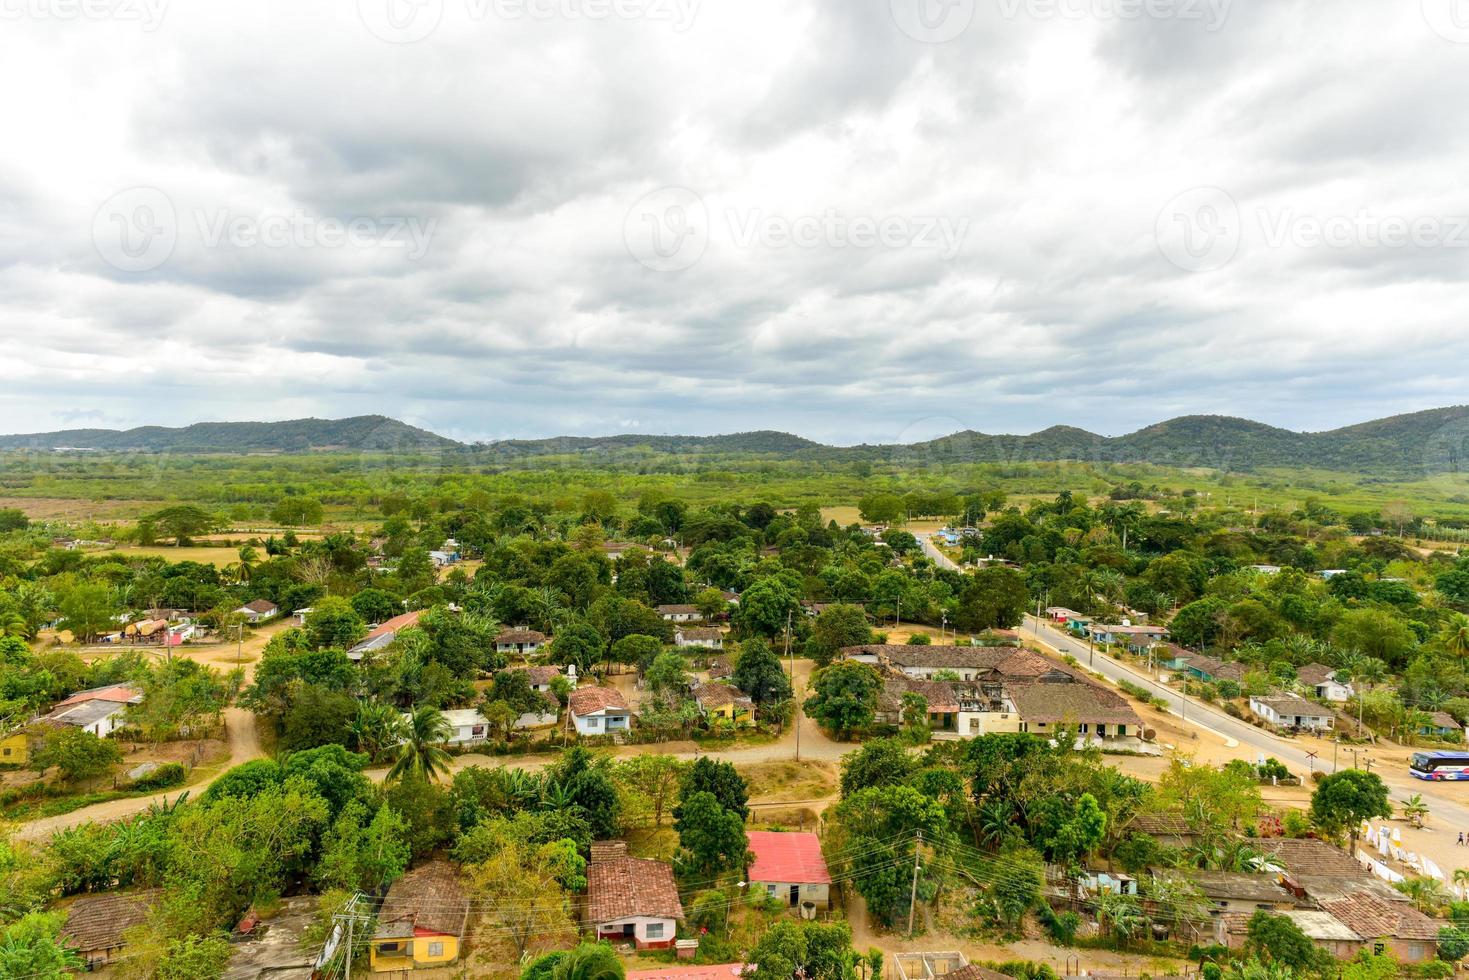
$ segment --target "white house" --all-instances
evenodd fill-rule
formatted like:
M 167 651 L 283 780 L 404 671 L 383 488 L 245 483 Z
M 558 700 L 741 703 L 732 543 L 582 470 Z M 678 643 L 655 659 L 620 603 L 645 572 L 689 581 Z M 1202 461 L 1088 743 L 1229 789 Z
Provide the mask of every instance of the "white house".
M 1332 702 L 1345 702 L 1354 696 L 1354 687 L 1349 683 L 1338 679 L 1337 671 L 1324 665 L 1313 663 L 1302 667 L 1297 670 L 1298 681 L 1318 698 Z
M 679 647 L 698 647 L 708 649 L 723 649 L 723 632 L 716 628 L 710 628 L 688 627 L 675 632 L 675 645 Z
M 809 903 L 822 910 L 829 908 L 831 877 L 823 856 L 819 836 L 814 833 L 794 833 L 759 831 L 748 831 L 747 836 L 751 859 L 746 878 L 752 888 L 764 890 L 768 896 L 794 907 Z
M 256 599 L 236 609 L 235 612 L 250 623 L 255 623 L 270 619 L 276 616 L 280 612 L 276 604 L 264 599 Z
M 50 713 L 39 719 L 43 723 L 81 728 L 100 738 L 106 737 L 122 726 L 128 706 L 143 703 L 143 693 L 124 684 L 79 691 L 57 704 Z
M 488 740 L 490 733 L 488 721 L 476 708 L 446 709 L 442 713 L 450 729 L 450 734 L 442 744 L 451 745 L 466 745 L 484 742 Z M 406 713 L 401 715 L 406 723 L 411 720 L 412 714 Z
M 633 713 L 620 691 L 610 687 L 584 686 L 572 691 L 569 697 L 568 714 L 578 734 L 589 736 L 611 734 L 630 730 Z
M 1333 726 L 1333 718 L 1329 710 L 1294 694 L 1287 693 L 1269 696 L 1251 696 L 1250 701 L 1251 712 L 1268 723 L 1279 727 L 1314 730 L 1330 730 Z
M 694 605 L 682 604 L 664 604 L 657 606 L 657 611 L 664 620 L 678 623 L 695 622 L 702 621 L 703 617 L 698 607 Z
M 496 651 L 503 654 L 514 654 L 524 656 L 536 653 L 546 644 L 548 639 L 546 635 L 537 631 L 523 628 L 507 629 L 499 633 L 495 639 Z
M 675 944 L 678 923 L 684 916 L 671 866 L 662 862 L 627 856 L 625 841 L 593 842 L 587 872 L 586 919 L 598 938 L 614 942 L 633 942 L 638 949 L 669 949 Z

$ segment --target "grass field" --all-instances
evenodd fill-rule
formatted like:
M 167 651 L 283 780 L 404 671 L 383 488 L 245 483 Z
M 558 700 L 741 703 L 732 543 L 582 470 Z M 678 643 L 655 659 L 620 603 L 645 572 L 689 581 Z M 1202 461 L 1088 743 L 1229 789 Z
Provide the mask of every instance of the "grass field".
M 203 564 L 211 564 L 220 568 L 239 562 L 238 549 L 231 547 L 186 547 L 156 546 L 143 547 L 137 546 L 120 546 L 114 551 L 129 557 L 162 557 L 172 562 L 185 561 L 193 561 Z

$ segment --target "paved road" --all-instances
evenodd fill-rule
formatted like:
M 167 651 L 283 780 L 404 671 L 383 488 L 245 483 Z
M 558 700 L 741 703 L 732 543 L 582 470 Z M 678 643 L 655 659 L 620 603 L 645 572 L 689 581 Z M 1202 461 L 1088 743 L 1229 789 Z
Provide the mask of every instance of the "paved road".
M 1190 723 L 1204 727 L 1248 747 L 1250 761 L 1257 752 L 1276 757 L 1295 770 L 1307 771 L 1313 763 L 1298 745 L 1233 717 L 1216 708 L 1157 684 L 1143 672 L 1100 652 L 1090 652 L 1087 644 L 1027 614 L 1026 633 L 1037 638 L 1044 644 L 1074 657 L 1082 664 L 1114 681 L 1123 680 L 1145 687 L 1168 701 L 1170 712 Z M 1389 787 L 1395 800 L 1419 792 L 1429 801 L 1435 821 L 1451 827 L 1469 827 L 1469 789 L 1456 783 L 1433 783 L 1415 779 L 1406 773 L 1406 767 L 1394 770 L 1383 765 L 1374 769 Z M 1342 753 L 1342 768 L 1346 767 L 1349 753 Z M 1315 765 L 1330 765 L 1330 761 L 1317 758 Z
M 930 533 L 925 533 L 914 532 L 921 546 L 924 553 L 940 567 L 954 571 L 961 571 L 960 566 L 945 555 L 933 544 Z

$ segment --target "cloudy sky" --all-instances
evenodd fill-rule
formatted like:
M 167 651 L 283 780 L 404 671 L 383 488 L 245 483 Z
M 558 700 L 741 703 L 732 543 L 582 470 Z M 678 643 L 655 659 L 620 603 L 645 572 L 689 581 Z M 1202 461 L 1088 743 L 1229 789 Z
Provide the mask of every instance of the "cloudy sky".
M 961 428 L 1020 433 L 1063 422 L 1114 435 L 1180 413 L 1228 413 L 1307 430 L 1469 400 L 1469 99 L 1469 3 L 1453 0 L 325 0 L 0 0 L 0 431 L 386 413 L 461 439 L 637 432 L 711 433 L 774 427 L 833 442 L 912 441 Z

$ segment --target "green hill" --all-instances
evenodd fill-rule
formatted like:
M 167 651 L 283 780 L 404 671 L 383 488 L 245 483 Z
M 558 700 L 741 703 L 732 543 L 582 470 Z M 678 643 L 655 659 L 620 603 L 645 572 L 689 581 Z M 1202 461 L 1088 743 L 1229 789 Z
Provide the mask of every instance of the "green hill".
M 238 422 L 200 423 L 181 428 L 150 426 L 125 430 L 79 429 L 37 434 L 0 436 L 0 449 L 84 449 L 121 452 L 233 453 L 246 452 L 298 452 L 320 450 L 392 451 L 457 448 L 460 444 L 432 433 L 383 416 L 362 416 L 338 420 L 305 419 L 279 422 Z

